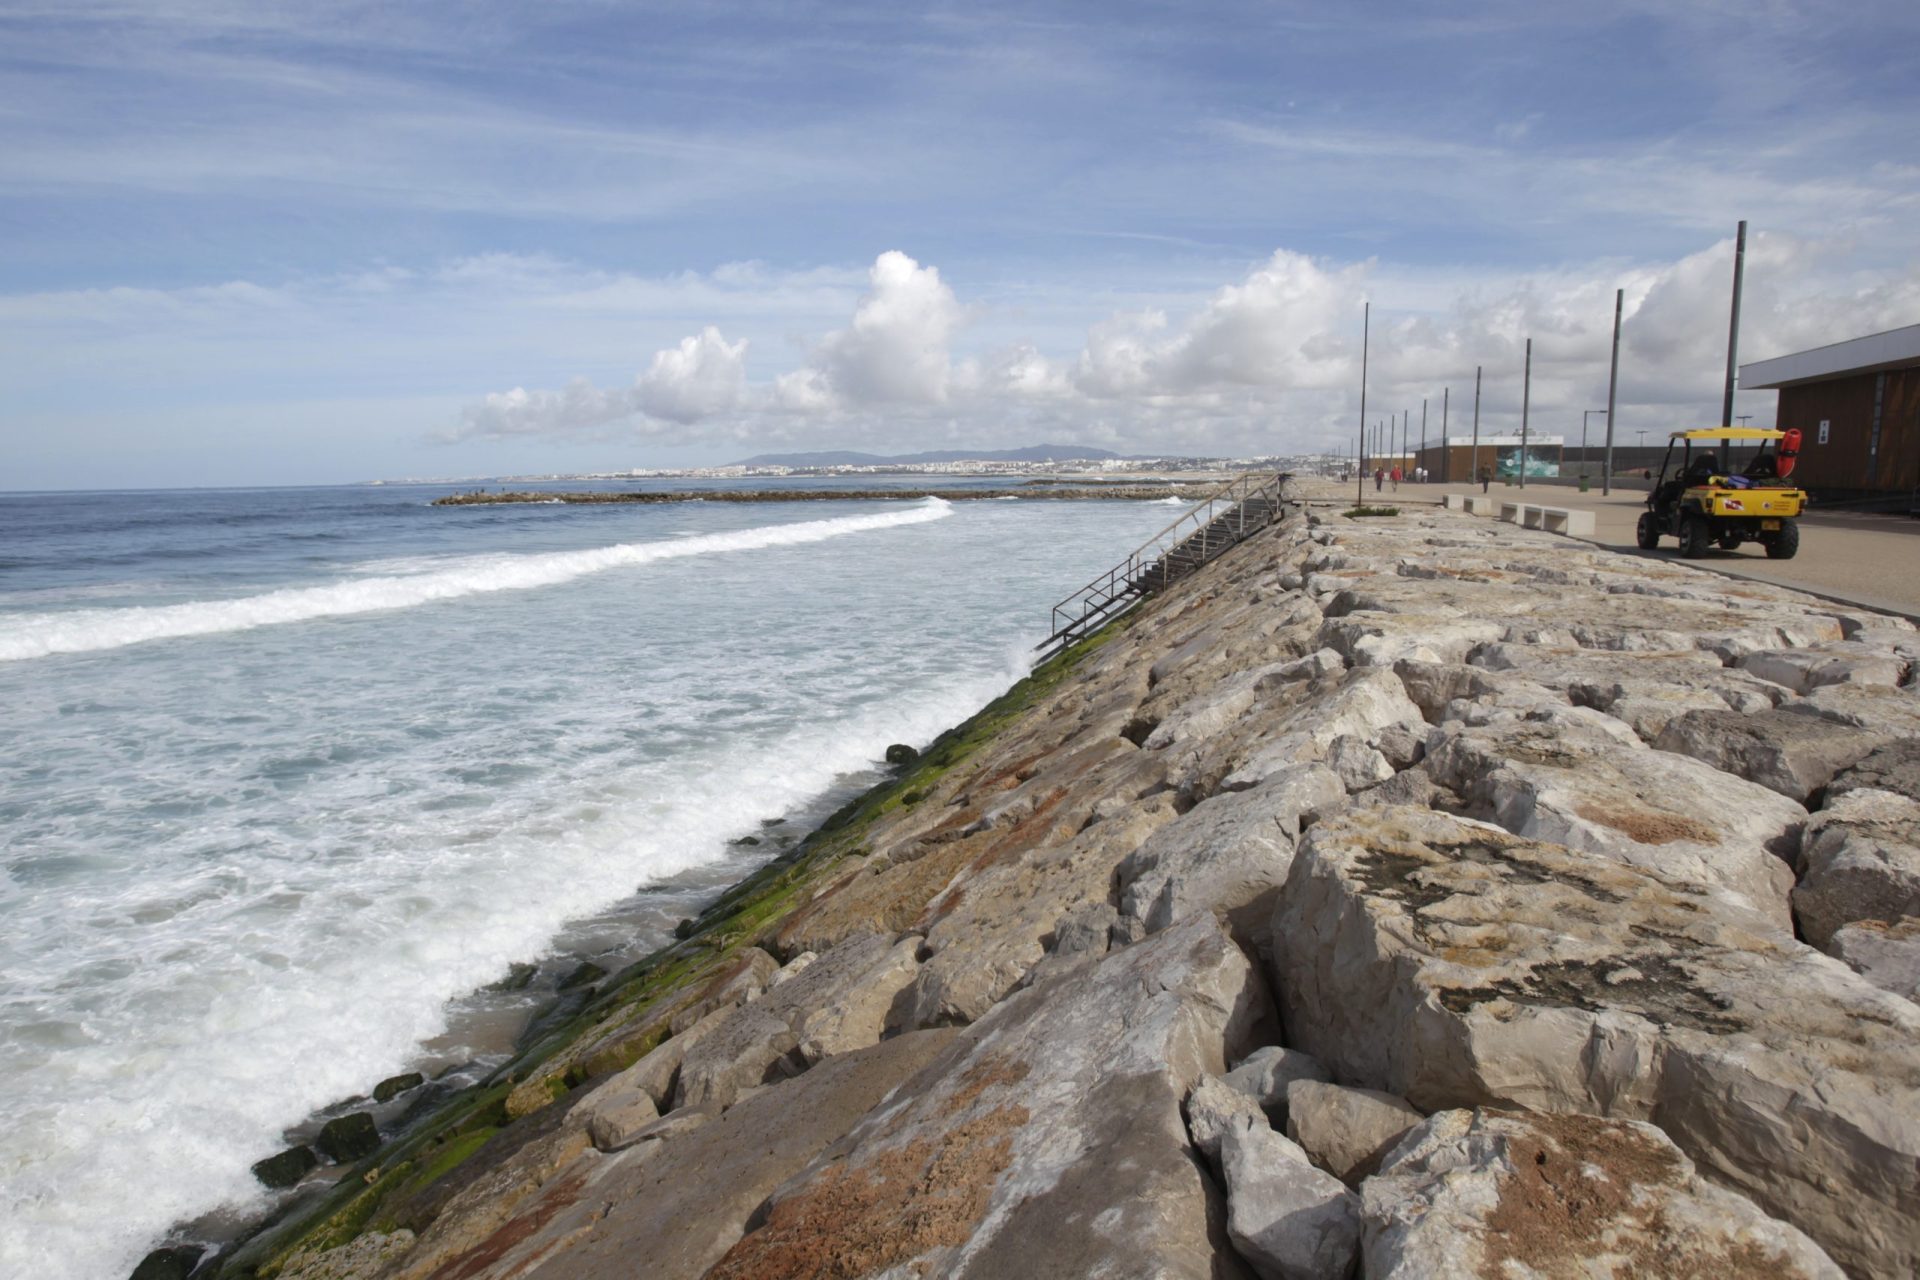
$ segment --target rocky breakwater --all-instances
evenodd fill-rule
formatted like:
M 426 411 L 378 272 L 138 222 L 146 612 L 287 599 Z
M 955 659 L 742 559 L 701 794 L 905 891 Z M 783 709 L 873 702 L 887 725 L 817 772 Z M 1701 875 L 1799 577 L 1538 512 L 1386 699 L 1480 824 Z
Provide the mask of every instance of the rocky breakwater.
M 585 1011 L 431 1126 L 374 1157 L 322 1208 L 223 1261 L 227 1274 L 465 1280 L 478 1277 L 1237 1276 L 1629 1275 L 1910 1276 L 1920 1264 L 1920 1006 L 1913 1003 L 1920 857 L 1918 634 L 1904 621 L 1447 513 L 1362 521 L 1292 515 L 1042 670 L 683 930 L 688 938 L 600 988 Z

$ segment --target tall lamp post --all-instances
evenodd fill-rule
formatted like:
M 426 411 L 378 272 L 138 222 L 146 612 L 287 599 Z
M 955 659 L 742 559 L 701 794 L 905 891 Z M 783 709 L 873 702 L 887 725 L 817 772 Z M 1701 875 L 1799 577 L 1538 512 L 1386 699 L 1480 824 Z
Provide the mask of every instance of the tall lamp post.
M 1356 507 L 1365 505 L 1364 489 L 1366 466 L 1366 396 L 1368 345 L 1370 330 L 1370 301 L 1363 306 L 1363 344 L 1362 381 L 1360 403 L 1360 434 L 1357 459 L 1358 465 Z
M 1587 478 L 1588 452 L 1587 444 L 1588 436 L 1588 423 L 1590 416 L 1596 413 L 1607 414 L 1607 409 L 1591 409 L 1583 411 L 1582 430 L 1582 455 L 1580 476 L 1583 481 Z
M 1471 463 L 1472 473 L 1470 481 L 1477 482 L 1480 477 L 1480 465 L 1478 459 L 1479 431 L 1482 376 L 1482 366 L 1476 366 L 1476 374 L 1473 418 Z
M 1531 362 L 1531 338 L 1526 340 L 1523 380 L 1523 404 L 1521 442 L 1519 460 L 1519 485 L 1522 489 L 1526 488 L 1528 463 L 1529 441 L 1530 374 Z
M 1613 447 L 1619 359 L 1619 349 L 1624 289 L 1617 289 L 1613 333 L 1608 395 L 1606 448 L 1603 469 L 1603 496 L 1610 495 L 1611 477 L 1613 470 Z

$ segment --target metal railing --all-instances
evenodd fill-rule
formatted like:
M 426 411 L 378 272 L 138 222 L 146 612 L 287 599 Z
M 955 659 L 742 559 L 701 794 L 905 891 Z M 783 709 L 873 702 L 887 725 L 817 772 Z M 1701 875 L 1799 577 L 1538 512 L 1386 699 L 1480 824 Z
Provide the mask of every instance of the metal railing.
M 1278 514 L 1287 473 L 1248 473 L 1227 483 L 1136 548 L 1123 561 L 1052 607 L 1049 637 L 1036 647 L 1050 654 L 1066 647 L 1096 626 L 1126 611 L 1149 593 L 1164 588 L 1270 524 Z

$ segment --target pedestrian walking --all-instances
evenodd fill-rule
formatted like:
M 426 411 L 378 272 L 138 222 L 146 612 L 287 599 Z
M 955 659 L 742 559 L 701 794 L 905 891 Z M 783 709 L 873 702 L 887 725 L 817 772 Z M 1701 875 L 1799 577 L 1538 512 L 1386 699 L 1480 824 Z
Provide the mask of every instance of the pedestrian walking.
M 1402 469 L 1397 465 L 1392 468 L 1390 473 L 1393 490 L 1397 492 L 1402 476 Z
M 1377 493 L 1381 491 L 1384 480 L 1384 471 L 1380 468 L 1376 467 L 1373 476 Z

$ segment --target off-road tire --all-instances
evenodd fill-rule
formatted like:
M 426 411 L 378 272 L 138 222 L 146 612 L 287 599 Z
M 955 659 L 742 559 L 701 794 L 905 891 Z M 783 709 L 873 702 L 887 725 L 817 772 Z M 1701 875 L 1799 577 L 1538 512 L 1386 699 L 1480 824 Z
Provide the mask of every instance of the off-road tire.
M 1768 558 L 1783 560 L 1795 558 L 1799 544 L 1799 532 L 1796 520 L 1784 519 L 1780 530 L 1766 539 L 1764 544 Z
M 1682 557 L 1692 559 L 1703 558 L 1711 544 L 1712 537 L 1706 520 L 1702 516 L 1688 514 L 1681 518 L 1679 533 L 1679 550 Z
M 1640 514 L 1636 527 L 1636 541 L 1641 550 L 1655 550 L 1659 544 L 1660 532 L 1653 513 L 1649 511 Z

